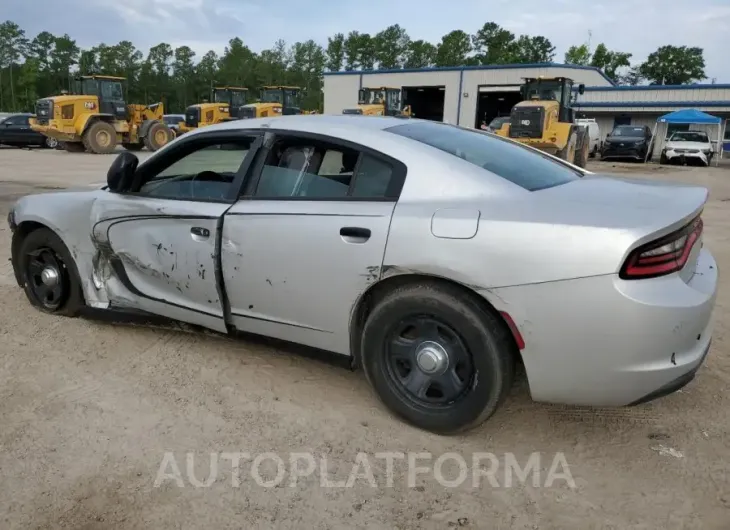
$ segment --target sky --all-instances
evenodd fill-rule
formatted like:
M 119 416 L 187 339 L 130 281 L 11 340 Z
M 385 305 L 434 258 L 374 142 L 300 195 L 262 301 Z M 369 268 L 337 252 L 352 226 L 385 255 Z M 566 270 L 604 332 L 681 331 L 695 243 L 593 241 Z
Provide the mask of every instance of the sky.
M 374 34 L 392 24 L 401 24 L 413 39 L 423 39 L 437 44 L 443 35 L 457 28 L 473 34 L 486 22 L 493 21 L 516 34 L 544 35 L 557 47 L 555 62 L 562 62 L 564 53 L 569 46 L 590 41 L 593 48 L 602 41 L 609 49 L 633 53 L 632 62 L 639 63 L 660 46 L 668 44 L 703 47 L 706 64 L 707 82 L 730 83 L 730 0 L 459 0 L 448 2 L 441 0 L 64 0 L 62 10 L 57 0 L 1 0 L 2 17 L 18 23 L 31 38 L 43 30 L 58 34 L 68 33 L 83 48 L 129 40 L 145 52 L 154 45 L 165 41 L 173 46 L 188 45 L 200 56 L 209 50 L 222 53 L 229 39 L 238 36 L 255 52 L 271 47 L 280 37 L 288 43 L 313 39 L 324 46 L 329 36 L 354 30 Z

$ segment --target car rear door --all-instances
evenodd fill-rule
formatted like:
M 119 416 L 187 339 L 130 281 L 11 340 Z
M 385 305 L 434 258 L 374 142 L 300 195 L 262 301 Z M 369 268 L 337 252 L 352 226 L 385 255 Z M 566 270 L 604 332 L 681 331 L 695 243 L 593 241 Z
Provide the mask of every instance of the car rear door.
M 130 193 L 111 193 L 96 201 L 92 208 L 92 238 L 98 251 L 95 263 L 96 278 L 112 306 L 136 309 L 203 326 L 223 332 L 227 330 L 218 263 L 218 247 L 222 217 L 238 196 L 249 161 L 258 145 L 258 134 L 214 133 L 197 135 L 177 143 L 155 158 L 152 164 L 138 171 L 138 182 Z
M 349 331 L 351 311 L 359 297 L 379 278 L 392 214 L 405 177 L 405 166 L 396 160 L 358 145 L 331 138 L 299 134 L 279 133 L 270 136 L 257 162 L 254 176 L 241 199 L 226 213 L 223 225 L 221 263 L 232 323 L 239 330 L 275 337 L 345 354 L 350 352 Z

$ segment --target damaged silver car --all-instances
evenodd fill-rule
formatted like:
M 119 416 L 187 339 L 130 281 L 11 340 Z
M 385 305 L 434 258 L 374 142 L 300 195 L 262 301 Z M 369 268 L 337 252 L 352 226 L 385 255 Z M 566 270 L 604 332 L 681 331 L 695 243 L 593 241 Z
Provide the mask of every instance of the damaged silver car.
M 85 307 L 170 318 L 230 334 L 247 331 L 350 356 L 388 407 L 410 423 L 438 433 L 453 433 L 480 424 L 497 409 L 511 385 L 515 363 L 523 362 L 534 400 L 585 405 L 626 405 L 640 403 L 674 391 L 691 380 L 709 351 L 718 274 L 713 257 L 703 245 L 701 213 L 708 196 L 704 188 L 624 180 L 591 174 L 544 154 L 491 134 L 420 120 L 348 116 L 288 116 L 222 123 L 181 136 L 140 164 L 134 154 L 123 151 L 112 165 L 104 189 L 50 193 L 21 198 L 9 214 L 14 272 L 32 305 L 44 311 L 74 317 Z

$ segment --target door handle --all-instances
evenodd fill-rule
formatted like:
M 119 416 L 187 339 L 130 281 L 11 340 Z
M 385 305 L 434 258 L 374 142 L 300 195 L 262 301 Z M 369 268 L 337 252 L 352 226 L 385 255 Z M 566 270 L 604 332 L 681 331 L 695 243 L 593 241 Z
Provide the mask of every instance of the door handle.
M 210 236 L 210 232 L 207 228 L 199 227 L 192 227 L 190 231 L 192 236 L 193 236 L 193 239 L 206 239 Z
M 343 239 L 348 242 L 357 243 L 363 243 L 367 241 L 371 236 L 371 230 L 366 228 L 358 227 L 342 227 L 340 230 L 340 234 Z

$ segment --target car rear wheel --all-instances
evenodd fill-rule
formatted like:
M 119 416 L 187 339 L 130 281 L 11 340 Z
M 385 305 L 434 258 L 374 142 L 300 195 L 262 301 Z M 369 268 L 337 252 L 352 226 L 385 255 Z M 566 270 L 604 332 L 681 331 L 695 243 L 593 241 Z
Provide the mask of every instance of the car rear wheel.
M 512 382 L 516 347 L 505 325 L 494 312 L 485 310 L 480 303 L 453 286 L 428 283 L 405 285 L 389 293 L 376 303 L 364 327 L 362 338 L 362 359 L 366 377 L 386 406 L 396 414 L 417 427 L 441 434 L 453 434 L 473 427 L 481 423 L 494 413 L 505 396 Z
M 56 149 L 58 146 L 58 140 L 55 138 L 49 137 L 45 137 L 44 144 L 45 147 L 52 149 Z
M 74 261 L 65 245 L 55 233 L 45 227 L 28 234 L 21 243 L 18 254 L 18 269 L 21 273 L 25 293 L 31 304 L 42 311 L 68 316 L 76 316 L 84 304 L 81 286 Z

